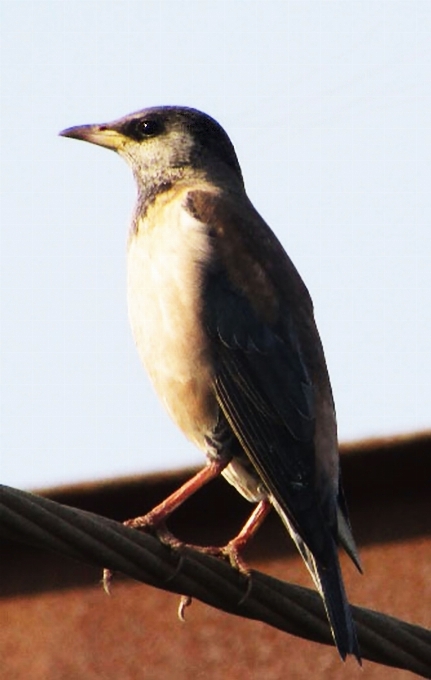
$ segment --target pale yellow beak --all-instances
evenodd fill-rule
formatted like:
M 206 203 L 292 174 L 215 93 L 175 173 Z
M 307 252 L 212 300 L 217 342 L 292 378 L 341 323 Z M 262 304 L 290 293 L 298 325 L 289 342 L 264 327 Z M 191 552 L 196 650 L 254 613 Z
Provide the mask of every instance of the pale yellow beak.
M 127 141 L 127 137 L 110 126 L 105 124 L 99 125 L 85 125 L 72 127 L 64 130 L 59 133 L 60 136 L 73 138 L 89 142 L 112 150 L 117 151 L 123 147 Z

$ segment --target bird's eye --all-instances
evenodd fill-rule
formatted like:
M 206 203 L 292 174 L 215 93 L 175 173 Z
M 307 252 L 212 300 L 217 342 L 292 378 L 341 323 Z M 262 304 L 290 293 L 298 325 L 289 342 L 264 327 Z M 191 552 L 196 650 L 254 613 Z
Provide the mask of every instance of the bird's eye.
M 162 132 L 163 128 L 161 121 L 154 119 L 135 119 L 130 122 L 127 127 L 127 135 L 137 141 L 141 141 L 147 138 L 156 136 Z

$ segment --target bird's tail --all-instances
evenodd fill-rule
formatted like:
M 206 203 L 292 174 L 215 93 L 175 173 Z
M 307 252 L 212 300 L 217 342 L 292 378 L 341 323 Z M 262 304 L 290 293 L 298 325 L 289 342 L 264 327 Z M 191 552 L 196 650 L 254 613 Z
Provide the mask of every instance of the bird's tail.
M 332 552 L 328 561 L 328 566 L 324 567 L 318 563 L 307 546 L 292 526 L 283 511 L 278 511 L 296 545 L 310 573 L 323 601 L 335 644 L 343 661 L 348 654 L 353 654 L 361 665 L 361 659 L 355 625 L 345 591 L 335 541 L 331 538 L 332 544 L 331 548 Z
M 302 544 L 301 549 L 297 543 L 300 552 L 311 574 L 317 588 L 321 594 L 335 643 L 341 657 L 344 661 L 348 653 L 354 655 L 361 665 L 361 659 L 355 626 L 352 616 L 350 606 L 347 599 L 342 578 L 336 547 L 334 542 L 334 558 L 331 565 L 327 567 L 320 566 L 305 544 L 299 539 Z

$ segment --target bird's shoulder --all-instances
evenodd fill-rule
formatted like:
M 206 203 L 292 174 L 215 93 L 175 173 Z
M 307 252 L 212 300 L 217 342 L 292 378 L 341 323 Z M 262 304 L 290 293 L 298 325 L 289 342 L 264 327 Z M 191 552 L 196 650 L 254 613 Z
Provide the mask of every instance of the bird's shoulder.
M 234 374 L 241 374 L 253 403 L 263 412 L 278 407 L 298 437 L 310 438 L 309 421 L 313 419 L 310 380 L 307 365 L 303 358 L 304 323 L 310 323 L 310 305 L 308 293 L 281 245 L 270 229 L 245 197 L 198 191 L 188 193 L 187 206 L 197 221 L 205 225 L 214 242 L 214 255 L 206 269 L 202 289 L 205 327 L 218 348 L 219 366 L 227 371 L 225 378 L 229 383 Z M 292 416 L 291 400 L 295 402 L 294 410 L 296 415 Z
M 184 207 L 196 220 L 205 225 L 216 256 L 216 261 L 226 274 L 231 282 L 246 298 L 250 300 L 259 316 L 269 322 L 275 322 L 285 305 L 300 312 L 301 309 L 308 314 L 312 308 L 312 302 L 307 289 L 294 265 L 276 236 L 254 207 L 244 192 L 217 190 L 197 187 L 189 189 L 185 194 Z

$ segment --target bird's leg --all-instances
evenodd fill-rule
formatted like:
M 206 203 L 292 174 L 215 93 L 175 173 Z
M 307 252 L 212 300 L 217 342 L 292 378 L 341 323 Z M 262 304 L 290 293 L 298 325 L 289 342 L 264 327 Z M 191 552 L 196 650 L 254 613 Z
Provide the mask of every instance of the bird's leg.
M 250 570 L 240 554 L 248 542 L 255 534 L 269 513 L 272 507 L 269 499 L 264 499 L 259 502 L 238 534 L 223 548 L 213 547 L 192 546 L 184 543 L 181 544 L 204 553 L 219 556 L 228 557 L 232 567 L 236 568 L 246 577 L 248 582 L 245 594 L 241 599 L 240 604 L 247 599 L 251 589 L 251 577 Z M 178 611 L 179 618 L 183 623 L 185 620 L 185 611 L 192 603 L 192 598 L 189 596 L 182 596 L 180 600 Z
M 219 455 L 217 458 L 211 459 L 207 465 L 167 498 L 145 515 L 124 521 L 124 525 L 137 529 L 156 528 L 157 534 L 167 543 L 173 547 L 179 547 L 184 544 L 173 536 L 163 525 L 165 520 L 192 495 L 203 486 L 219 475 L 228 464 L 231 458 Z M 113 575 L 112 571 L 104 568 L 102 581 L 105 592 L 109 593 L 109 587 Z
M 187 543 L 176 538 L 164 526 L 157 532 L 163 540 L 174 548 L 187 547 L 210 555 L 228 557 L 230 562 L 233 567 L 238 569 L 244 576 L 250 576 L 250 570 L 241 556 L 241 553 L 244 549 L 249 541 L 255 534 L 262 524 L 272 507 L 271 503 L 268 499 L 264 499 L 259 502 L 238 534 L 224 546 L 220 547 L 216 546 L 201 546 Z
M 163 523 L 166 519 L 192 495 L 203 486 L 219 475 L 228 464 L 230 459 L 221 457 L 212 460 L 201 470 L 157 506 L 143 516 L 128 520 L 124 524 L 133 528 L 138 528 L 156 527 Z
M 202 552 L 213 555 L 218 556 L 228 557 L 230 562 L 233 567 L 238 569 L 242 574 L 248 577 L 250 576 L 250 570 L 241 556 L 241 553 L 244 549 L 249 541 L 255 534 L 262 524 L 272 507 L 269 499 L 264 499 L 259 502 L 238 534 L 223 547 L 209 546 L 195 546 L 183 544 Z
M 238 534 L 222 549 L 222 553 L 229 557 L 231 564 L 244 574 L 250 576 L 250 570 L 242 558 L 240 553 L 243 551 L 248 542 L 255 534 L 260 527 L 272 508 L 269 499 L 264 499 L 259 502 L 246 522 Z

